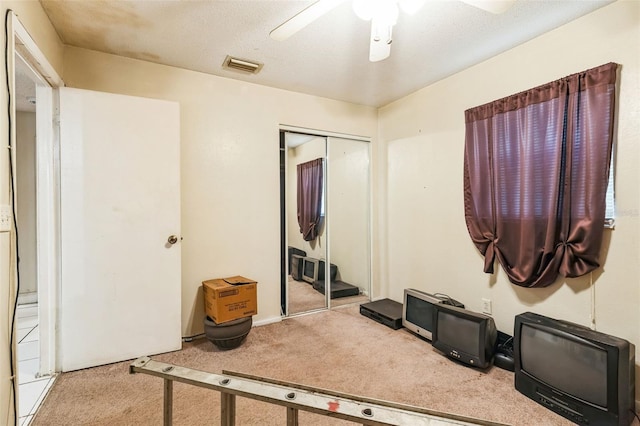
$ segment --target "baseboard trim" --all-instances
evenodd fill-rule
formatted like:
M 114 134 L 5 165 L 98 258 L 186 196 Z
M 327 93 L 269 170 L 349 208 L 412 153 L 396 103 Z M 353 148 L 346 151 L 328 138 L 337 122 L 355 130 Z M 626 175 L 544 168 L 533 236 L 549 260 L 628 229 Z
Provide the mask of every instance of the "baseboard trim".
M 199 334 L 188 336 L 183 336 L 182 339 L 183 342 L 191 342 L 197 339 L 204 338 L 205 336 L 204 332 Z
M 270 318 L 263 319 L 259 321 L 253 321 L 252 326 L 253 327 L 261 326 L 279 322 L 283 321 L 281 317 L 272 317 Z M 202 333 L 197 334 L 188 336 L 182 336 L 182 342 L 191 342 L 197 339 L 204 338 L 206 334 Z
M 282 317 L 270 317 L 272 318 L 268 318 L 257 321 L 253 321 L 253 327 L 263 326 L 268 324 L 277 323 L 282 321 Z

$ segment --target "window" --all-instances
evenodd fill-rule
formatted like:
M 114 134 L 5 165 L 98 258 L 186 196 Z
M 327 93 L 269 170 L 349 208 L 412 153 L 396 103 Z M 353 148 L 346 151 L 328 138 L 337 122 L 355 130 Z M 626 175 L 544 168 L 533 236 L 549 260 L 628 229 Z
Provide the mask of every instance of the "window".
M 614 228 L 615 224 L 616 211 L 615 208 L 615 188 L 614 183 L 615 173 L 614 166 L 615 152 L 612 150 L 610 165 L 609 178 L 607 187 L 606 198 L 605 228 Z
M 484 271 L 492 274 L 494 261 L 498 260 L 513 284 L 528 287 L 550 286 L 559 276 L 574 277 L 583 275 L 599 267 L 599 255 L 606 213 L 607 188 L 612 186 L 611 164 L 617 64 L 611 63 L 564 78 L 530 90 L 465 111 L 466 126 L 464 176 L 465 218 L 470 235 L 475 245 L 485 257 Z

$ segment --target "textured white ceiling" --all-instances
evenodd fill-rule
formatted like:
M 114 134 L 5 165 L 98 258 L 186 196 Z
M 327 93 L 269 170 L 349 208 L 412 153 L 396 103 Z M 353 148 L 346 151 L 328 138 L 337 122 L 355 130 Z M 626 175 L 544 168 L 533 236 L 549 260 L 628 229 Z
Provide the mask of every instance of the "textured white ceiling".
M 494 15 L 456 0 L 428 0 L 418 13 L 411 17 L 401 13 L 394 31 L 394 40 L 389 59 L 375 63 L 368 62 L 370 24 L 356 17 L 348 0 L 284 42 L 273 41 L 269 36 L 270 31 L 313 2 L 280 0 L 190 1 L 137 0 L 133 1 L 74 1 L 40 0 L 47 14 L 65 44 L 256 83 L 371 106 L 381 106 L 555 28 L 607 4 L 613 0 L 520 0 L 504 14 Z M 258 75 L 247 75 L 221 68 L 227 54 L 264 63 L 264 67 Z

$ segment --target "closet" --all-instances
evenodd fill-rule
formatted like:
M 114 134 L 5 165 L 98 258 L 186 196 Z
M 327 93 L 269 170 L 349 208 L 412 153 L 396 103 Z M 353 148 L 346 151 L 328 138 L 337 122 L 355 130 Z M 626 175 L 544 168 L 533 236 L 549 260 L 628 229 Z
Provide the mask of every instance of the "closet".
M 347 304 L 369 302 L 371 293 L 370 144 L 367 139 L 325 134 L 296 130 L 281 130 L 280 137 L 281 213 L 281 307 L 283 317 Z

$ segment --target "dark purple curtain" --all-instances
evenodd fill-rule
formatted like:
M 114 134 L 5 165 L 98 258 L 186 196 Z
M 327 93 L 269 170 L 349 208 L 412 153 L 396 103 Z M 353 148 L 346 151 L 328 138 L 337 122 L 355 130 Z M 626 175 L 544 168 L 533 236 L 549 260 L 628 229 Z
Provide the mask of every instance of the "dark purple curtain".
M 308 162 L 297 165 L 297 214 L 300 231 L 305 241 L 311 241 L 315 240 L 318 234 L 318 230 L 321 217 L 323 186 L 323 159 L 319 158 Z
M 513 284 L 526 287 L 543 287 L 552 284 L 558 276 L 575 277 L 586 274 L 598 267 L 605 217 L 605 200 L 611 155 L 615 104 L 616 64 L 609 63 L 485 105 L 465 111 L 466 127 L 464 166 L 464 188 L 465 218 L 471 239 L 484 257 L 484 272 L 492 273 L 496 257 Z

